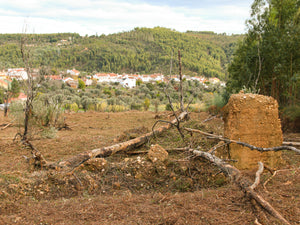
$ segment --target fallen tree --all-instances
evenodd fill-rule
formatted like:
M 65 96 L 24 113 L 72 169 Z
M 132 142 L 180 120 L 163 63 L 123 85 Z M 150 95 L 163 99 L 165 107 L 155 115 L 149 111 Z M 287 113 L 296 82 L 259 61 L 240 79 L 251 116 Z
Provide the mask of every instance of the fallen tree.
M 153 131 L 145 134 L 145 135 L 135 138 L 131 140 L 120 143 L 110 146 L 104 147 L 81 153 L 70 158 L 66 160 L 61 161 L 58 165 L 61 167 L 69 167 L 74 168 L 80 165 L 86 161 L 92 158 L 99 157 L 107 157 L 121 151 L 126 151 L 131 150 L 140 146 L 146 143 L 152 137 L 160 134 L 174 126 L 179 122 L 177 121 L 181 121 L 185 120 L 188 114 L 185 110 L 178 116 L 173 120 L 165 125 L 164 125 Z

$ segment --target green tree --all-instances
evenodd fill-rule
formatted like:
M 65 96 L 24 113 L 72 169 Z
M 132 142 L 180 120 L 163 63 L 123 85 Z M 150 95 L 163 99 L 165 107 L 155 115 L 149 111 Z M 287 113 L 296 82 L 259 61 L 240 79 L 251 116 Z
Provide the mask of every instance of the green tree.
M 251 18 L 247 21 L 248 31 L 243 41 L 239 43 L 238 47 L 235 53 L 235 57 L 229 67 L 229 79 L 227 83 L 227 92 L 232 93 L 237 92 L 244 87 L 273 97 L 278 101 L 281 107 L 299 104 L 300 94 L 298 89 L 300 84 L 300 11 L 300 0 L 274 0 L 270 1 L 266 0 L 255 0 L 251 7 Z
M 13 79 L 11 83 L 11 85 L 10 92 L 11 92 L 13 97 L 18 97 L 20 92 L 20 85 L 18 81 L 14 78 Z
M 148 111 L 148 110 L 150 106 L 150 99 L 148 98 L 147 97 L 144 101 L 144 110 L 147 111 Z
M 86 86 L 83 80 L 79 78 L 78 81 L 78 88 L 84 91 Z

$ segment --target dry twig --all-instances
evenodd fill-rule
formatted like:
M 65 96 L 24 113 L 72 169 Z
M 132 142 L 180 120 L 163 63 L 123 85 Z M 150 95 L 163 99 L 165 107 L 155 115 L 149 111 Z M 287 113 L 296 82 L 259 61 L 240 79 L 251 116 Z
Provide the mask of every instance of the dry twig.
M 214 139 L 217 139 L 225 142 L 229 144 L 231 143 L 235 143 L 249 148 L 252 150 L 256 150 L 262 152 L 271 151 L 275 151 L 290 150 L 300 154 L 300 150 L 294 147 L 290 146 L 279 146 L 268 148 L 257 147 L 244 142 L 242 142 L 225 138 L 221 136 L 219 136 L 212 134 L 204 132 L 200 130 L 188 128 L 183 128 L 186 130 L 190 132 L 199 133 Z
M 207 152 L 200 151 L 198 150 L 190 149 L 189 151 L 195 155 L 203 158 L 209 161 L 217 166 L 221 169 L 223 173 L 231 178 L 234 183 L 238 184 L 241 189 L 245 192 L 253 199 L 263 208 L 269 213 L 276 218 L 281 221 L 282 224 L 286 224 L 289 225 L 290 223 L 276 210 L 265 200 L 257 193 L 253 190 L 250 185 L 250 181 L 242 176 L 241 172 L 238 169 L 231 165 L 225 162 L 221 159 Z

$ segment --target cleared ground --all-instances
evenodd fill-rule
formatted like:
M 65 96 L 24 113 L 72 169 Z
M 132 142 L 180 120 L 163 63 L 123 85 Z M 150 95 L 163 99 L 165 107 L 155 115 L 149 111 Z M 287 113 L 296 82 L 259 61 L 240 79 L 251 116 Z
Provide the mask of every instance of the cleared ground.
M 0 131 L 0 224 L 253 224 L 256 219 L 265 224 L 281 224 L 267 214 L 261 214 L 258 209 L 253 206 L 248 198 L 213 166 L 182 151 L 172 151 L 174 147 L 190 146 L 208 150 L 215 142 L 198 135 L 191 136 L 186 132 L 183 142 L 175 128 L 168 131 L 135 151 L 142 151 L 141 155 L 121 153 L 107 158 L 107 165 L 104 171 L 99 171 L 86 167 L 81 167 L 71 174 L 63 174 L 59 171 L 48 171 L 30 168 L 24 156 L 30 157 L 30 151 L 12 140 L 19 128 L 15 125 Z M 70 114 L 65 114 L 66 122 L 72 130 L 62 130 L 57 133 L 57 137 L 53 139 L 42 138 L 38 135 L 34 136 L 32 143 L 39 149 L 48 161 L 59 161 L 81 152 L 127 140 L 150 130 L 155 121 L 155 114 L 150 112 L 136 112 L 132 111 L 120 113 L 99 113 L 93 112 Z M 267 184 L 265 189 L 262 184 L 272 175 L 266 170 L 263 174 L 261 184 L 256 190 L 269 202 L 292 224 L 300 224 L 300 156 L 290 152 L 284 152 L 282 165 L 276 175 Z M 191 114 L 191 119 L 183 124 L 185 126 L 199 129 L 221 135 L 223 131 L 222 119 L 217 118 L 204 123 L 202 122 L 210 116 L 205 113 Z M 146 152 L 152 144 L 157 143 L 169 150 L 168 160 L 163 164 L 153 164 L 148 160 Z M 10 122 L 12 118 L 3 118 L 3 113 L 0 113 L 0 125 Z M 255 171 L 242 171 L 247 176 L 253 180 Z M 288 137 L 299 138 L 299 134 L 289 134 Z

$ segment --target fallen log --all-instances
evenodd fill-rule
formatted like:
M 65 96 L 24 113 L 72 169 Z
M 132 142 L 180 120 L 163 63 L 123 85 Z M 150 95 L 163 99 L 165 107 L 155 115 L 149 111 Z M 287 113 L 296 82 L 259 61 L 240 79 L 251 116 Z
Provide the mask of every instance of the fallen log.
M 169 129 L 170 128 L 180 120 L 181 121 L 185 120 L 188 114 L 187 112 L 183 112 L 178 116 L 178 120 L 176 119 L 173 120 L 169 123 L 160 127 L 157 129 L 142 136 L 135 138 L 131 140 L 120 143 L 110 146 L 100 148 L 85 152 L 81 153 L 70 158 L 66 160 L 62 161 L 58 164 L 61 167 L 76 167 L 80 165 L 89 159 L 97 157 L 107 157 L 121 151 L 124 151 L 131 150 L 140 146 L 146 143 L 149 139 L 155 135 L 161 134 L 163 132 Z
M 267 201 L 263 199 L 264 198 L 254 191 L 254 188 L 257 186 L 258 180 L 257 178 L 256 181 L 252 186 L 250 180 L 242 176 L 241 172 L 238 169 L 231 165 L 225 162 L 221 159 L 207 152 L 199 151 L 200 150 L 189 149 L 189 151 L 195 155 L 203 158 L 214 164 L 221 169 L 222 172 L 226 175 L 230 177 L 232 181 L 236 184 L 246 193 L 253 199 L 263 208 L 269 213 L 276 218 L 281 221 L 282 224 L 290 224 L 281 214 L 270 205 Z M 260 169 L 258 173 L 259 175 L 261 172 L 261 166 L 260 164 Z

